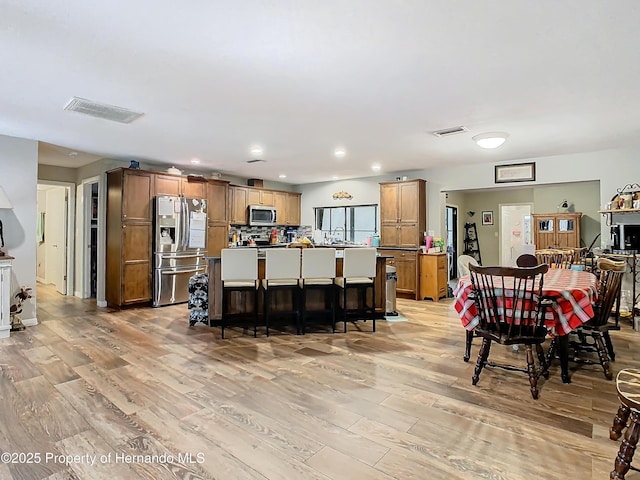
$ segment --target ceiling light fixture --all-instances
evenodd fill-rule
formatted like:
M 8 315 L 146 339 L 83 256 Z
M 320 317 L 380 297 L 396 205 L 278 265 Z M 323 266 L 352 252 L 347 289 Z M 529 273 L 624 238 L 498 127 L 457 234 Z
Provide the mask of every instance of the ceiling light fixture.
M 379 164 L 375 164 L 371 166 L 371 169 L 376 172 L 381 170 L 381 166 Z
M 192 164 L 199 164 L 200 162 L 201 161 L 197 158 L 192 158 L 191 161 Z
M 483 148 L 490 149 L 496 148 L 500 146 L 505 142 L 509 135 L 508 133 L 502 132 L 487 132 L 489 133 L 480 134 L 472 137 L 473 141 L 475 141 L 477 145 Z
M 339 147 L 334 150 L 334 155 L 338 158 L 344 158 L 346 155 L 346 151 L 344 148 L 340 147 Z
M 73 157 L 74 157 L 78 156 L 78 152 L 74 151 L 72 151 L 68 153 L 68 156 Z
M 250 151 L 252 155 L 257 156 L 259 156 L 263 154 L 263 150 L 261 146 L 257 145 L 253 145 L 255 146 L 252 146 Z
M 287 175 L 285 174 L 280 174 L 279 177 L 281 179 L 283 179 L 287 177 Z

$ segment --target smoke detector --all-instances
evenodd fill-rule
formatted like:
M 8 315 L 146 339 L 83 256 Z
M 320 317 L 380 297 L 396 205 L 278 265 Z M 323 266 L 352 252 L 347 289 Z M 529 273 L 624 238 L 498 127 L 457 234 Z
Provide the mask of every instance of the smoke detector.
M 64 110 L 71 111 L 103 119 L 127 124 L 132 122 L 144 114 L 142 113 L 134 112 L 125 108 L 101 103 L 77 97 L 73 97 L 64 107 Z

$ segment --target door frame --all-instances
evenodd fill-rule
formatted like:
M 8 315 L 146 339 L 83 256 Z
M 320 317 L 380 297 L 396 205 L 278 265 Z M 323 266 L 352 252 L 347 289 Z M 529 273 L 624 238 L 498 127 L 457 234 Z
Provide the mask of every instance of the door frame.
M 77 187 L 78 191 L 76 210 L 78 214 L 77 242 L 84 247 L 79 249 L 76 253 L 77 270 L 79 279 L 75 295 L 81 298 L 88 298 L 90 294 L 90 253 L 86 247 L 90 241 L 90 234 L 92 209 L 91 198 L 91 184 L 98 183 L 98 210 L 97 233 L 97 281 L 96 302 L 98 307 L 107 307 L 105 296 L 105 271 L 106 237 L 105 227 L 106 217 L 106 194 L 105 190 L 106 180 L 106 173 L 101 174 L 83 179 Z
M 499 262 L 502 263 L 503 253 L 503 242 L 502 225 L 504 225 L 503 212 L 503 207 L 518 206 L 530 206 L 530 214 L 533 214 L 534 204 L 533 202 L 518 202 L 516 203 L 498 203 L 498 209 L 500 217 L 500 228 L 498 229 L 499 235 L 498 234 L 499 257 Z
M 66 225 L 66 244 L 65 249 L 66 259 L 65 272 L 66 276 L 65 295 L 73 295 L 74 291 L 75 277 L 74 259 L 75 245 L 75 210 L 76 188 L 75 183 L 69 182 L 52 181 L 39 179 L 36 184 L 64 187 L 66 191 L 67 200 Z

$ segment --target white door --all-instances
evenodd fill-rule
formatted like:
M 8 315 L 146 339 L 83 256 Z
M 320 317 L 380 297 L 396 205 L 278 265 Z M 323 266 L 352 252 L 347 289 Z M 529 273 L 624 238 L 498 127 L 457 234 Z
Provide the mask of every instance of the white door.
M 501 265 L 508 266 L 512 266 L 516 265 L 516 258 L 527 250 L 532 250 L 531 221 L 531 204 L 521 204 L 517 205 L 500 205 L 500 251 Z
M 62 187 L 54 187 L 47 190 L 45 223 L 45 240 L 47 247 L 45 264 L 46 266 L 46 282 L 55 284 L 56 288 L 59 293 L 66 294 L 66 250 L 67 213 L 68 209 L 66 188 Z

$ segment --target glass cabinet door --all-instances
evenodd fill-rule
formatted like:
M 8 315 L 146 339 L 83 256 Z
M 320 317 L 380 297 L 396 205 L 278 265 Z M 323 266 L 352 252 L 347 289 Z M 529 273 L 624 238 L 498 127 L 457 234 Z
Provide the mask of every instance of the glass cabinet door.
M 572 219 L 560 219 L 562 220 L 558 220 L 558 230 L 562 232 L 567 232 L 574 231 L 575 227 L 574 226 L 574 220 Z

